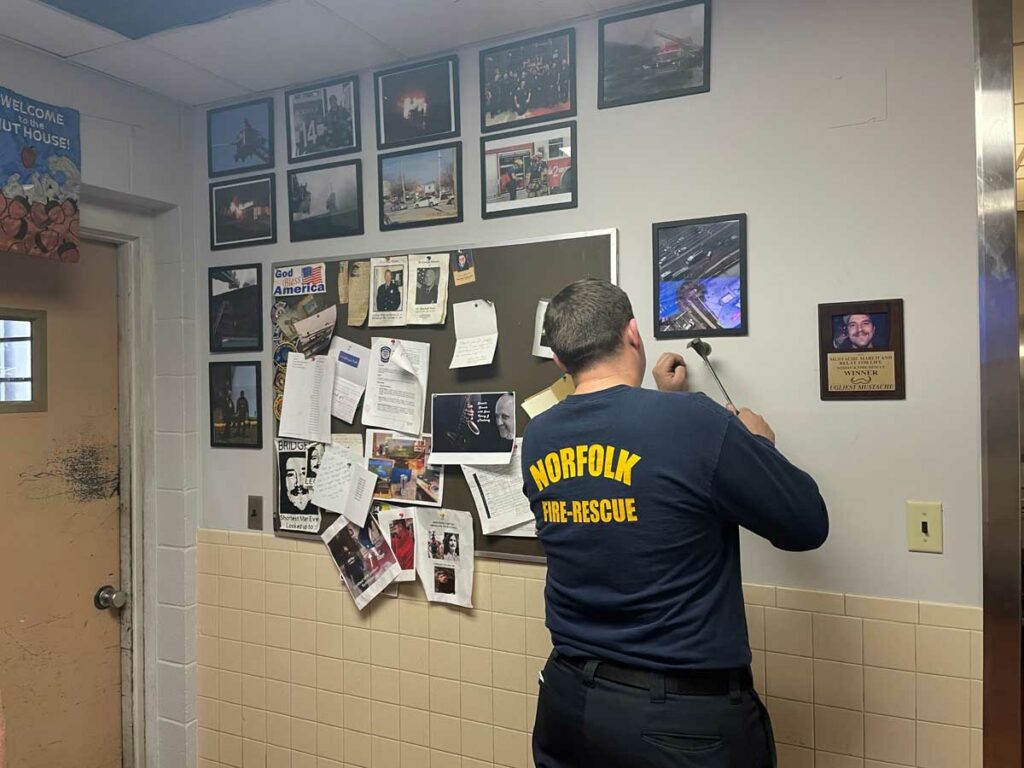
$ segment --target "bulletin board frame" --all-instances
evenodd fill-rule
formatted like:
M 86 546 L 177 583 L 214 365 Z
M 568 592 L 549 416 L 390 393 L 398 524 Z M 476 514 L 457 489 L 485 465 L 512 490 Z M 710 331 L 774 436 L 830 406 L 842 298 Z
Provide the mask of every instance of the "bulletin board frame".
M 477 282 L 456 287 L 450 277 L 448 317 L 443 325 L 376 328 L 346 325 L 347 305 L 339 305 L 336 333 L 368 347 L 373 335 L 431 342 L 430 373 L 426 398 L 429 405 L 431 393 L 516 390 L 516 434 L 521 437 L 529 419 L 519 405 L 526 398 L 555 382 L 561 373 L 552 361 L 531 356 L 535 312 L 538 299 L 549 298 L 571 280 L 597 276 L 618 284 L 618 231 L 613 228 L 538 237 L 404 249 L 273 261 L 266 290 L 274 307 L 273 274 L 278 268 L 324 263 L 329 291 L 337 299 L 337 264 L 380 257 L 472 250 L 476 266 Z M 466 369 L 447 369 L 455 339 L 451 303 L 484 298 L 496 303 L 499 331 L 498 349 L 493 365 Z M 486 558 L 524 562 L 544 562 L 538 539 L 484 535 L 460 466 L 445 466 L 443 508 L 468 510 L 474 518 L 476 555 Z M 275 449 L 271 456 L 274 483 L 273 526 L 275 535 L 310 540 L 319 535 L 280 530 L 278 462 Z M 332 418 L 332 433 L 365 433 L 361 404 L 352 425 Z M 325 512 L 321 525 L 321 533 L 337 516 Z M 429 406 L 424 416 L 424 432 L 430 432 Z M 273 359 L 267 374 L 274 378 L 279 367 Z M 277 420 L 271 422 L 275 436 Z M 273 321 L 271 325 L 270 338 L 274 338 Z

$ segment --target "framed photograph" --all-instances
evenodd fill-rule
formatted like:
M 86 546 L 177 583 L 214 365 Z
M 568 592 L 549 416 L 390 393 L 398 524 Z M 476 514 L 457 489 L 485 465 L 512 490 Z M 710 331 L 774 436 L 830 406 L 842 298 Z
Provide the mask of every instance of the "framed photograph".
M 359 100 L 359 80 L 357 75 L 309 85 L 285 92 L 285 109 L 289 163 L 324 158 L 361 151 Z
M 262 245 L 276 243 L 277 237 L 275 202 L 275 178 L 274 174 L 210 183 L 210 250 L 219 250 L 238 247 Z
M 261 382 L 261 366 L 259 361 L 243 362 L 209 362 L 209 402 L 211 447 L 242 448 L 262 449 Z
M 571 122 L 532 128 L 481 139 L 481 205 L 483 219 L 577 207 L 577 167 L 576 122 Z
M 709 0 L 687 0 L 599 20 L 599 86 L 598 107 L 602 109 L 710 91 L 710 50 L 711 10 Z
M 480 80 L 481 131 L 486 132 L 568 117 L 576 116 L 575 30 L 570 28 L 480 51 Z
M 718 336 L 740 336 L 748 334 L 746 266 L 746 213 L 653 224 L 655 338 L 688 338 Z
M 244 172 L 271 169 L 274 165 L 274 105 L 272 96 L 254 101 L 207 110 L 208 175 L 212 178 Z
M 362 185 L 361 160 L 352 160 L 292 170 L 288 171 L 288 189 L 290 237 L 292 242 L 350 236 L 363 234 Z
M 818 307 L 821 400 L 865 400 L 870 399 L 899 400 L 906 399 L 903 308 L 903 299 L 888 299 L 822 304 Z
M 423 149 L 414 149 L 378 156 L 379 205 L 380 229 L 386 231 L 459 222 L 463 221 L 463 206 L 461 180 L 462 147 L 460 141 Z
M 377 135 L 378 149 L 383 149 L 456 137 L 460 134 L 458 67 L 458 57 L 453 55 L 442 58 L 374 73 Z
M 263 350 L 263 338 L 261 265 L 259 263 L 208 268 L 209 325 L 210 353 L 231 352 L 257 352 Z

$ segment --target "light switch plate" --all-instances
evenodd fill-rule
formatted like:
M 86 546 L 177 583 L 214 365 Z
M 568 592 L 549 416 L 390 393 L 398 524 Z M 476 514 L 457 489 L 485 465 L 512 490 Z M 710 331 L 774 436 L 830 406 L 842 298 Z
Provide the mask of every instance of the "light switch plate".
M 249 530 L 263 531 L 263 497 L 256 495 L 248 495 L 247 514 L 247 526 Z
M 907 534 L 908 550 L 914 552 L 943 553 L 942 503 L 938 502 L 932 502 L 908 500 L 906 504 L 907 520 Z

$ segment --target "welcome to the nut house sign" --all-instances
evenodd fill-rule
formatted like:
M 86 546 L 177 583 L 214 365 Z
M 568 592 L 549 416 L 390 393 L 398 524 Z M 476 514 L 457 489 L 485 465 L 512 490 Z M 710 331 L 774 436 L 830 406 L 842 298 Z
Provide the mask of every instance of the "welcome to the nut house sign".
M 77 110 L 55 106 L 26 97 L 0 86 L 0 252 L 26 253 L 35 256 L 73 262 L 79 260 L 79 208 L 81 149 L 79 128 L 80 116 Z

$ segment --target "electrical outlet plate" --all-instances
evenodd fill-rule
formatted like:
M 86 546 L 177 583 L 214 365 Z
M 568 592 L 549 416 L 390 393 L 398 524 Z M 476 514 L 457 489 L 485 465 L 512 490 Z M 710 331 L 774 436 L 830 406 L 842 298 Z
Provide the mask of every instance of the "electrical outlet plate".
M 247 514 L 247 526 L 249 530 L 263 531 L 263 496 L 248 495 Z
M 943 553 L 942 504 L 938 502 L 912 501 L 906 501 L 907 525 L 907 536 L 908 550 L 914 552 Z

